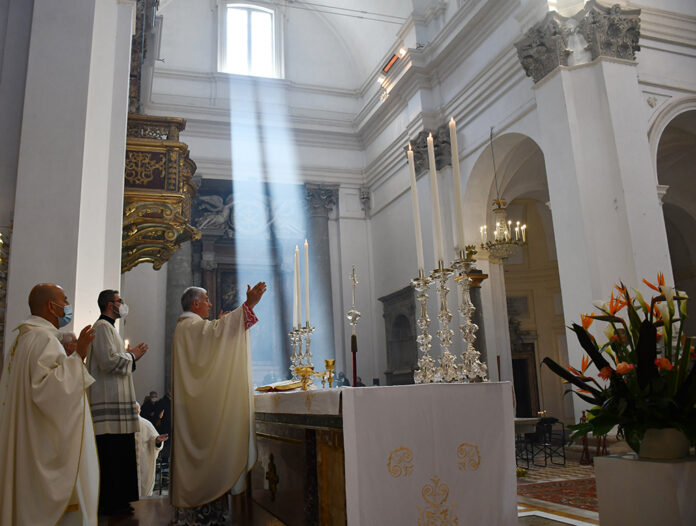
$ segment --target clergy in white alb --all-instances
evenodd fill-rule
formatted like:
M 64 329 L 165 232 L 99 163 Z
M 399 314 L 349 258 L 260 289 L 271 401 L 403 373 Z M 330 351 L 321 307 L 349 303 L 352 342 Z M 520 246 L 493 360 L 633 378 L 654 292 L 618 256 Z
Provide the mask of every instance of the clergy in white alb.
M 162 445 L 168 438 L 167 434 L 159 434 L 152 423 L 140 415 L 141 407 L 136 403 L 139 415 L 139 430 L 135 433 L 136 453 L 138 471 L 139 497 L 152 496 L 155 481 L 156 467 L 157 458 L 162 449 Z
M 32 289 L 29 298 L 31 316 L 17 327 L 18 335 L 4 362 L 0 390 L 0 525 L 33 526 L 45 524 L 96 526 L 99 473 L 95 441 L 85 389 L 94 381 L 82 363 L 95 334 L 89 325 L 82 330 L 74 352 L 68 355 L 60 341 L 58 328 L 68 324 L 72 316 L 72 309 L 62 288 L 52 284 L 39 284 Z
M 172 504 L 177 508 L 177 522 L 185 523 L 187 519 L 181 515 L 204 505 L 224 513 L 225 504 L 213 501 L 226 500 L 228 492 L 240 493 L 244 488 L 244 479 L 256 461 L 250 352 L 248 330 L 257 320 L 252 310 L 266 290 L 266 283 L 259 283 L 253 288 L 248 287 L 246 302 L 232 312 L 222 314 L 218 320 L 207 320 L 211 306 L 205 289 L 194 287 L 187 289 L 182 296 L 183 313 L 179 318 L 173 337 L 172 360 L 173 418 L 172 441 L 172 478 L 170 491 Z M 209 521 L 214 522 L 221 519 L 211 516 Z

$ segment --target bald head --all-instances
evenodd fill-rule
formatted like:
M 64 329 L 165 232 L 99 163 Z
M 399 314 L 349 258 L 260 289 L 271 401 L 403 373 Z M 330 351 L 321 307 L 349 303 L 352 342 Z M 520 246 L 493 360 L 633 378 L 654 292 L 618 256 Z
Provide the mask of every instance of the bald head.
M 28 300 L 30 310 L 33 315 L 40 315 L 50 301 L 61 303 L 61 301 L 65 296 L 63 289 L 55 284 L 49 283 L 41 283 L 34 286 L 31 291 Z
M 67 297 L 64 291 L 60 286 L 50 283 L 40 283 L 33 287 L 30 293 L 28 301 L 32 315 L 42 317 L 58 328 L 59 322 L 60 310 L 56 313 L 55 311 L 69 304 Z

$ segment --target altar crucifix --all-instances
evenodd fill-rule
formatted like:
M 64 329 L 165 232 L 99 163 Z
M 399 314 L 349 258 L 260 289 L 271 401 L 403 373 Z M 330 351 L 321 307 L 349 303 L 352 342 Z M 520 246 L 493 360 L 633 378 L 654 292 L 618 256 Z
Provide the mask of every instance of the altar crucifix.
M 355 307 L 355 296 L 356 286 L 358 283 L 355 267 L 353 264 L 351 273 L 349 276 L 352 282 L 352 308 L 346 315 L 349 322 L 352 327 L 351 340 L 352 364 L 353 380 L 353 386 L 357 385 L 357 369 L 356 365 L 357 345 L 357 336 L 356 332 L 357 328 L 357 324 L 361 314 Z

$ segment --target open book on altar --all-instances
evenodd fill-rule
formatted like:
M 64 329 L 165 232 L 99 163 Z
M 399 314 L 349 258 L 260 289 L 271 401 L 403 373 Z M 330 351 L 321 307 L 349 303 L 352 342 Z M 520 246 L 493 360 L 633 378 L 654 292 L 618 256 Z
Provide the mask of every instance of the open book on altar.
M 265 392 L 286 391 L 302 387 L 301 381 L 297 380 L 285 380 L 283 381 L 275 382 L 270 384 L 257 387 L 255 391 Z

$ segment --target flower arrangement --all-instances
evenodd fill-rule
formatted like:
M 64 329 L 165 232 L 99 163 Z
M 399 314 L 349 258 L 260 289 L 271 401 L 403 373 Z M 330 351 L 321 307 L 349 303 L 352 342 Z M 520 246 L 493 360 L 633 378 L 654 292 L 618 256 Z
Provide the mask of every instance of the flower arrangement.
M 580 370 L 570 366 L 564 368 L 549 358 L 542 360 L 545 365 L 571 385 L 569 390 L 593 406 L 586 421 L 569 427 L 574 430 L 571 441 L 592 432 L 596 436 L 604 435 L 618 425 L 618 436 L 624 438 L 631 448 L 638 452 L 645 432 L 650 428 L 664 429 L 675 428 L 683 432 L 692 444 L 696 439 L 696 378 L 695 353 L 691 338 L 683 333 L 688 296 L 665 284 L 664 277 L 660 272 L 656 284 L 643 280 L 645 284 L 657 293 L 647 303 L 640 292 L 634 289 L 632 297 L 622 282 L 616 285 L 608 303 L 594 304 L 599 313 L 581 315 L 582 324 L 571 326 L 587 355 L 583 357 Z M 600 345 L 588 330 L 594 321 L 605 322 L 607 341 Z M 588 370 L 591 361 L 599 372 L 597 379 L 589 376 Z

